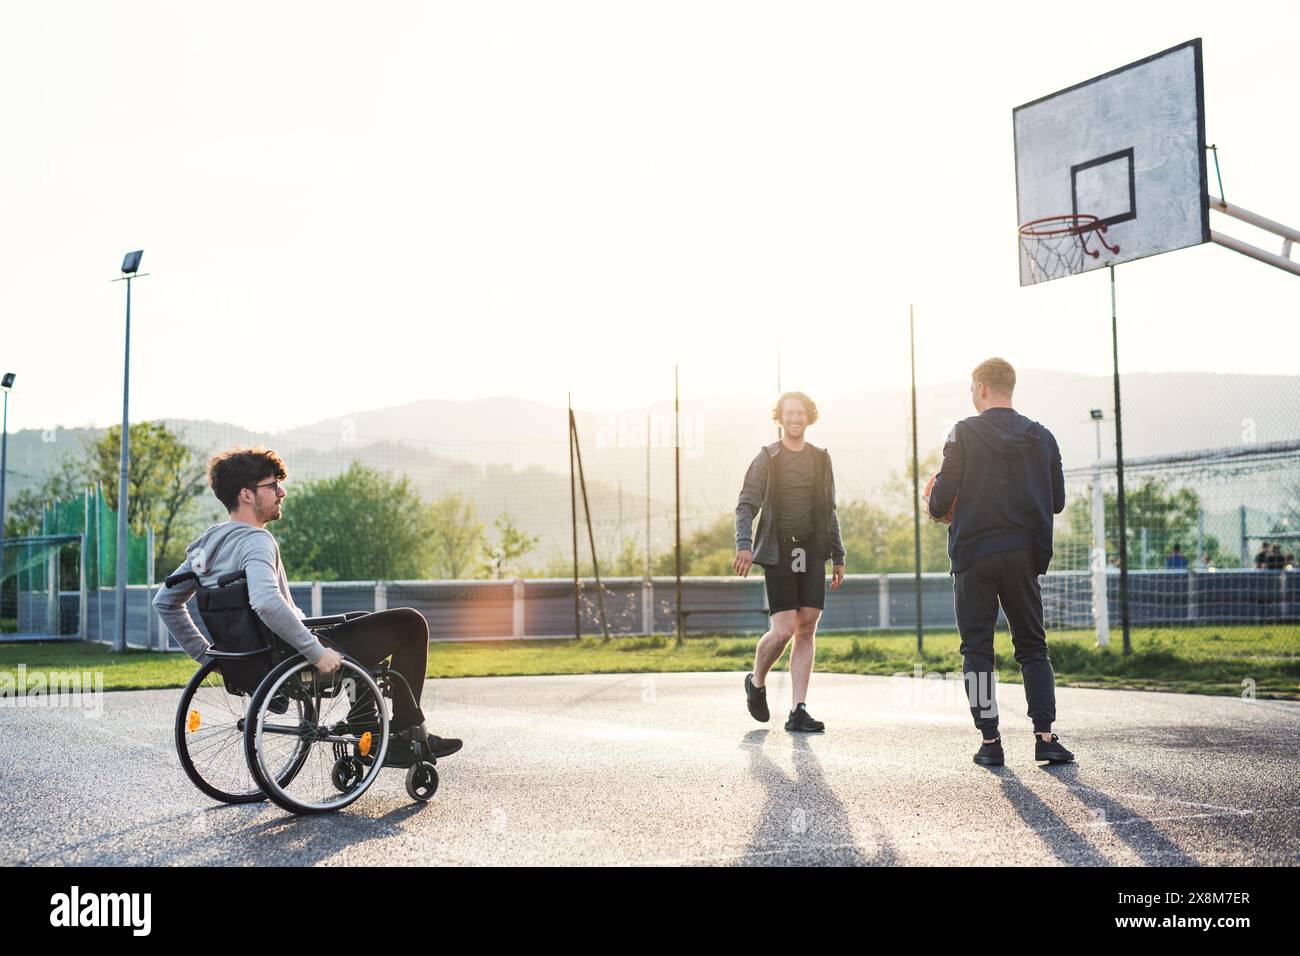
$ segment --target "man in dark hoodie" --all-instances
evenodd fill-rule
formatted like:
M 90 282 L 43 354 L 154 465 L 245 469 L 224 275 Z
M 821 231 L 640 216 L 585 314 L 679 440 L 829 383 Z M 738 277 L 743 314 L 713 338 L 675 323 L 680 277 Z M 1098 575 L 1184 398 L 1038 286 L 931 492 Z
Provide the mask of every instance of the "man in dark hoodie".
M 1053 515 L 1062 512 L 1066 501 L 1060 451 L 1052 432 L 1011 408 L 1016 378 L 1012 365 L 1001 358 L 990 358 L 973 369 L 970 392 L 977 415 L 963 419 L 952 429 L 943 448 L 943 465 L 935 480 L 928 502 L 929 517 L 940 522 L 952 510 L 948 541 L 965 682 L 974 723 L 984 736 L 974 762 L 994 766 L 1004 764 L 994 683 L 994 632 L 1000 604 L 1009 623 L 1035 735 L 1035 759 L 1066 763 L 1074 758 L 1051 731 L 1055 718 L 1054 675 L 1047 650 L 1039 576 L 1046 573 L 1052 556 Z
M 229 520 L 212 526 L 187 547 L 187 557 L 173 575 L 179 577 L 193 571 L 204 586 L 212 587 L 223 574 L 244 570 L 251 607 L 268 628 L 305 657 L 322 674 L 334 673 L 342 664 L 338 646 L 369 667 L 391 656 L 393 669 L 402 674 L 413 691 L 414 708 L 402 693 L 394 693 L 391 741 L 386 762 L 399 767 L 413 761 L 412 735 L 426 737 L 436 757 L 448 756 L 461 748 L 461 740 L 427 734 L 419 705 L 426 669 L 429 630 L 421 613 L 409 607 L 371 613 L 328 629 L 328 647 L 302 623 L 306 615 L 293 601 L 277 542 L 265 525 L 281 518 L 287 472 L 281 458 L 271 449 L 235 447 L 209 460 L 208 475 L 212 490 L 229 512 Z M 208 645 L 185 606 L 197 589 L 192 577 L 160 590 L 153 605 L 170 633 L 193 659 L 204 661 Z

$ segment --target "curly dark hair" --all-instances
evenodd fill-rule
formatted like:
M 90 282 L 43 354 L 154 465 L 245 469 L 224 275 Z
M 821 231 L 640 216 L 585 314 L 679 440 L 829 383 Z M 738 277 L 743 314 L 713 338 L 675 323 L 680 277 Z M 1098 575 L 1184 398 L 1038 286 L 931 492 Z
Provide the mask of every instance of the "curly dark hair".
M 209 459 L 207 471 L 209 483 L 214 493 L 229 512 L 235 511 L 239 503 L 239 492 L 245 488 L 252 488 L 269 477 L 283 481 L 287 476 L 287 471 L 282 460 L 274 451 L 259 445 L 251 448 L 238 446 L 231 448 Z
M 782 414 L 784 403 L 787 399 L 795 399 L 800 401 L 804 406 L 806 414 L 806 425 L 813 425 L 818 419 L 819 413 L 816 405 L 809 396 L 800 391 L 789 391 L 782 394 L 778 399 L 772 411 L 772 420 L 779 425 L 782 421 Z

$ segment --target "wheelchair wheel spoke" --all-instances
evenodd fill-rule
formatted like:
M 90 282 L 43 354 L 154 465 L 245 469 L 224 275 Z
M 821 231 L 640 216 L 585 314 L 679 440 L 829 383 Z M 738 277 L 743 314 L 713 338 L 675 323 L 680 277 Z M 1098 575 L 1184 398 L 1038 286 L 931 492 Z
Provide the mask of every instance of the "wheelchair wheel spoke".
M 257 723 L 251 737 L 254 757 L 276 803 L 299 812 L 318 812 L 342 808 L 360 796 L 375 781 L 386 744 L 387 713 L 372 706 L 378 693 L 372 677 L 348 658 L 333 675 L 321 675 L 303 660 L 273 677 L 274 684 L 259 692 Z M 285 688 L 294 688 L 303 698 L 304 711 L 297 726 L 269 711 L 269 702 Z M 360 721 L 371 735 L 362 748 L 362 730 L 352 724 Z
M 218 667 L 205 665 L 201 678 L 197 677 L 181 700 L 177 718 L 176 737 L 183 767 L 197 785 L 216 798 L 233 802 L 241 802 L 262 797 L 261 790 L 253 779 L 242 753 L 242 723 L 249 697 L 231 691 L 226 685 Z

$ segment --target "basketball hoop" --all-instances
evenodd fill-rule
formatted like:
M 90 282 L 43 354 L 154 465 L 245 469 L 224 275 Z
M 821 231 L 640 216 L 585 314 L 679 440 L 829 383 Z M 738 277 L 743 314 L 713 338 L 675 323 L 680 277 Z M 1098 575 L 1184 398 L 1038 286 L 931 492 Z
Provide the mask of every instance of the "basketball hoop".
M 1109 244 L 1104 236 L 1108 228 L 1097 216 L 1089 214 L 1064 214 L 1030 221 L 1019 226 L 1019 242 L 1035 282 L 1076 274 L 1083 271 L 1086 256 L 1095 260 L 1100 257 L 1101 249 L 1088 248 L 1092 238 L 1113 255 L 1120 252 L 1119 244 Z

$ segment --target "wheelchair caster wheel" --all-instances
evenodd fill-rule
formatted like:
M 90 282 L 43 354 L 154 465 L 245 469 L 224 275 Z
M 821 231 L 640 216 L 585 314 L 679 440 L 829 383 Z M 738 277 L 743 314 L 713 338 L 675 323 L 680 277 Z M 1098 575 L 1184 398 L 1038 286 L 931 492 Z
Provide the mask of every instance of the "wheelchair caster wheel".
M 348 792 L 364 778 L 366 768 L 358 758 L 349 756 L 336 761 L 331 774 L 331 780 L 336 789 L 342 793 Z
M 412 799 L 422 802 L 426 802 L 432 798 L 438 787 L 439 778 L 436 769 L 430 762 L 419 762 L 409 768 L 406 777 L 406 789 Z

